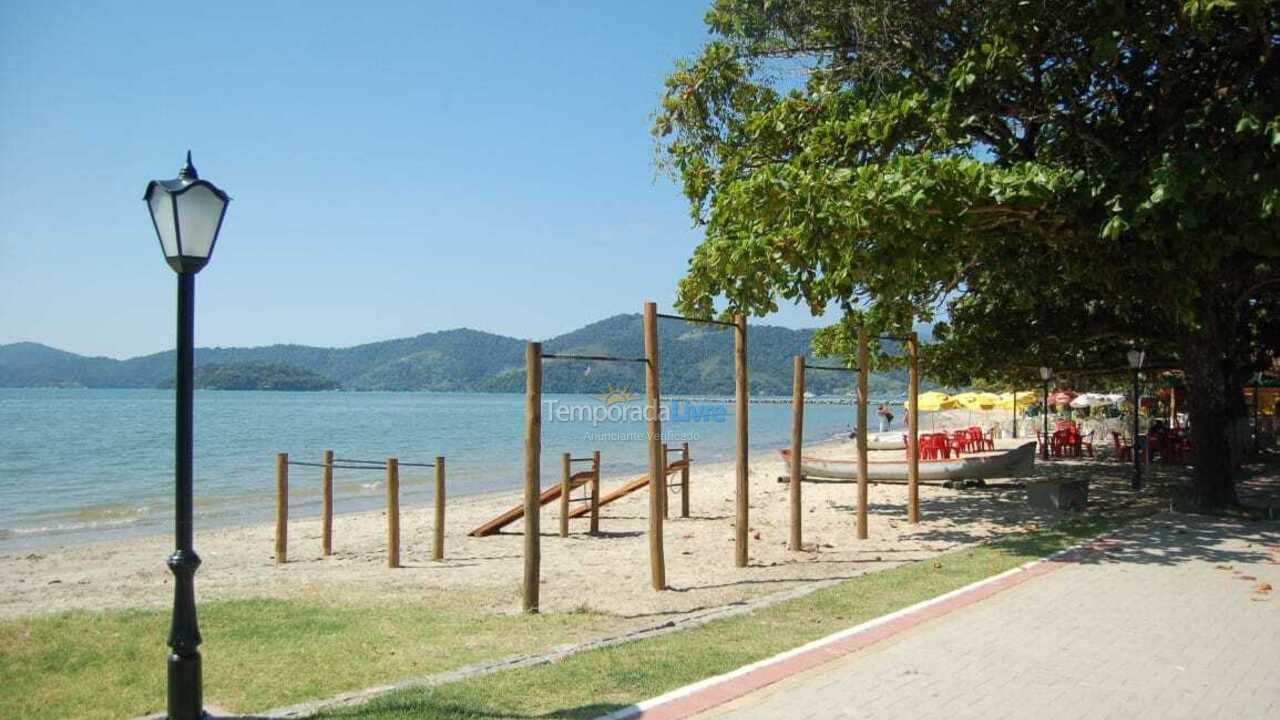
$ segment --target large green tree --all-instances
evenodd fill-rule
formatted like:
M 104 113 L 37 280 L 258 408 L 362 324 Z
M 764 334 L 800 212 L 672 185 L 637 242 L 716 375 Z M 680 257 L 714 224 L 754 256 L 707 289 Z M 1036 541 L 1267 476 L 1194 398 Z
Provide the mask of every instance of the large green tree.
M 879 331 L 901 331 L 920 321 L 943 321 L 928 357 L 932 371 L 948 379 L 1024 379 L 1039 365 L 1122 367 L 1124 348 L 1139 343 L 1153 359 L 1185 369 L 1190 391 L 1199 501 L 1210 506 L 1235 503 L 1229 425 L 1241 384 L 1261 352 L 1258 343 L 1280 281 L 1280 57 L 1280 3 L 1244 0 L 1090 2 L 1015 0 L 717 0 L 705 18 L 712 38 L 697 57 L 679 63 L 668 78 L 654 126 L 662 164 L 678 179 L 705 234 L 678 289 L 680 307 L 704 316 L 726 307 L 768 313 L 782 300 L 807 302 L 817 314 L 838 306 L 845 315 L 816 341 L 827 352 L 847 353 L 857 323 Z

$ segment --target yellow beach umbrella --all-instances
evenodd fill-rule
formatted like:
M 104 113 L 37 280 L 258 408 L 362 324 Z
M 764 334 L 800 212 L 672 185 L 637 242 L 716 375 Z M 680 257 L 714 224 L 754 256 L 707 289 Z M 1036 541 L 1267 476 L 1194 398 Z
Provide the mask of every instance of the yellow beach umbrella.
M 1039 395 L 1034 391 L 1018 391 L 1015 393 L 1011 392 L 1007 392 L 1000 395 L 996 407 L 998 409 L 1011 411 L 1015 409 L 1015 397 L 1016 399 L 1016 408 L 1020 409 L 1024 409 L 1038 401 Z
M 1000 398 L 994 394 L 985 392 L 965 392 L 951 397 L 959 406 L 971 410 L 977 410 L 982 411 L 994 409 L 999 405 Z
M 954 409 L 960 406 L 949 394 L 936 391 L 929 391 L 918 396 L 918 410 L 928 412 L 936 412 L 942 410 Z

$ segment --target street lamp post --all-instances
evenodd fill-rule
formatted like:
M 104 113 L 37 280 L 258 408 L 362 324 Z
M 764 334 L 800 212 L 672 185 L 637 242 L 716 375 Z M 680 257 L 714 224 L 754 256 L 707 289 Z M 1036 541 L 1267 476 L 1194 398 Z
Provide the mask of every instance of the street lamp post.
M 204 716 L 202 705 L 201 657 L 198 650 L 201 639 L 197 621 L 193 576 L 201 562 L 193 546 L 193 390 L 194 320 L 194 277 L 209 261 L 225 214 L 229 197 L 214 185 L 198 177 L 189 154 L 176 179 L 149 182 L 144 195 L 165 259 L 178 276 L 176 368 L 175 487 L 175 551 L 166 561 L 175 578 L 173 611 L 168 644 L 172 650 L 168 660 L 167 707 L 169 720 L 197 720 Z
M 1143 365 L 1145 353 L 1140 350 L 1132 349 L 1127 352 L 1128 364 L 1132 371 L 1133 409 L 1132 450 L 1134 465 L 1134 472 L 1131 484 L 1133 490 L 1140 490 L 1143 484 L 1138 443 L 1139 431 L 1139 372 Z
M 1054 374 L 1053 369 L 1049 367 L 1043 366 L 1039 369 L 1043 384 L 1043 423 L 1042 446 L 1041 450 L 1043 459 L 1047 460 L 1049 456 L 1049 435 L 1048 412 L 1049 404 L 1048 400 L 1049 390 L 1049 386 Z

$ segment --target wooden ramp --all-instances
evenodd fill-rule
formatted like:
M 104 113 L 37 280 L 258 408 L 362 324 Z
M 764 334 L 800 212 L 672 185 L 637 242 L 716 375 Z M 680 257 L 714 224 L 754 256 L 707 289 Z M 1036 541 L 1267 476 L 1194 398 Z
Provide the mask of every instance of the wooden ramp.
M 601 507 L 643 488 L 648 486 L 649 475 L 646 473 L 628 481 L 618 488 L 602 496 L 599 501 L 599 506 Z M 686 466 L 685 461 L 681 460 L 669 464 L 667 468 L 667 476 L 678 473 Z M 574 509 L 569 515 L 570 518 L 580 518 L 590 513 L 591 507 L 588 505 Z
M 478 527 L 469 533 L 470 536 L 481 537 L 495 534 L 504 527 L 524 517 L 524 508 L 522 504 L 516 506 Z M 561 483 L 558 482 L 542 490 L 539 497 L 539 504 L 544 505 L 558 499 L 561 493 Z M 571 477 L 571 489 L 575 489 L 591 480 L 592 473 L 588 472 L 578 473 Z M 588 505 L 584 510 L 588 513 L 590 509 Z M 579 517 L 571 513 L 571 517 Z

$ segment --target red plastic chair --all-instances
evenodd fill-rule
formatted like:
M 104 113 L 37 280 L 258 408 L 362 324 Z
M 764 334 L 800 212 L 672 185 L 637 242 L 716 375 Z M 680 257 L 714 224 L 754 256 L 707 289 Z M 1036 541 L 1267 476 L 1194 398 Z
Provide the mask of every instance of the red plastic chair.
M 1115 455 L 1119 461 L 1126 462 L 1132 459 L 1132 447 L 1125 443 L 1118 432 L 1112 431 Z

